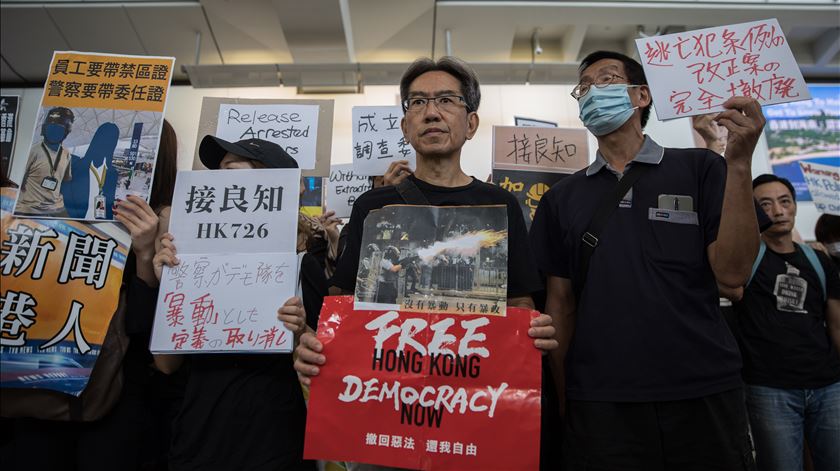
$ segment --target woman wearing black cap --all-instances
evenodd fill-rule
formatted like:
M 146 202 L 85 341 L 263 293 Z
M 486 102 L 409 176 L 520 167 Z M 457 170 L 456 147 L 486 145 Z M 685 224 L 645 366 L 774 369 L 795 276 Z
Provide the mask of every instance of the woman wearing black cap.
M 314 463 L 302 461 L 306 408 L 300 384 L 292 367 L 293 361 L 290 354 L 207 354 L 191 355 L 188 359 L 190 370 L 182 408 L 173 425 L 173 441 L 169 467 L 174 470 L 245 470 L 314 470 Z M 204 165 L 211 169 L 297 168 L 297 163 L 280 146 L 263 140 L 253 139 L 231 143 L 212 136 L 206 136 L 199 147 L 199 155 Z M 303 296 L 289 298 L 278 311 L 278 319 L 297 336 L 305 330 L 307 318 L 315 320 L 328 287 L 319 263 L 306 253 L 301 260 L 300 280 Z M 159 278 L 163 267 L 177 265 L 176 249 L 170 233 L 161 237 L 162 247 L 153 258 L 156 274 Z M 179 370 L 185 357 L 177 355 L 155 355 L 155 363 L 165 374 Z

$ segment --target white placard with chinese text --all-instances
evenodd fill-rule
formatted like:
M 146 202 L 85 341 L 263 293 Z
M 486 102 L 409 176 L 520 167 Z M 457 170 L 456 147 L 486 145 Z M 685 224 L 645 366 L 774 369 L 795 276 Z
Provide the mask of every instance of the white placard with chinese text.
M 384 175 L 391 162 L 399 160 L 408 160 L 411 170 L 415 168 L 416 157 L 414 150 L 405 138 L 400 127 L 403 112 L 399 106 L 358 106 L 352 108 L 353 142 L 353 169 L 356 174 L 367 176 L 377 176 Z
M 295 292 L 297 284 L 297 255 L 293 253 L 251 253 L 247 254 L 179 254 L 181 264 L 163 269 L 150 347 L 151 352 L 159 353 L 285 352 L 290 352 L 293 346 L 293 336 L 277 318 L 277 311 Z
M 297 226 L 300 180 L 300 169 L 258 169 L 254 170 L 214 170 L 180 171 L 177 177 L 173 199 L 170 227 L 179 254 L 296 252 Z
M 824 165 L 810 162 L 800 162 L 800 167 L 806 183 L 817 210 L 821 213 L 837 215 L 840 216 L 840 165 Z M 835 160 L 840 164 L 840 159 Z
M 231 142 L 255 138 L 273 142 L 281 146 L 292 157 L 296 160 L 300 169 L 315 169 L 319 106 L 315 105 L 285 104 L 220 104 L 216 136 Z
M 372 188 L 372 184 L 369 176 L 359 175 L 354 172 L 352 164 L 343 164 L 339 165 L 332 165 L 329 180 L 327 187 L 326 202 L 326 209 L 335 211 L 335 217 L 346 218 L 350 217 L 353 205 L 359 196 Z
M 734 96 L 748 96 L 756 99 L 763 105 L 811 99 L 809 91 L 783 32 L 776 19 L 765 20 L 637 39 L 636 43 L 652 94 L 658 117 L 663 120 L 722 111 L 722 103 Z

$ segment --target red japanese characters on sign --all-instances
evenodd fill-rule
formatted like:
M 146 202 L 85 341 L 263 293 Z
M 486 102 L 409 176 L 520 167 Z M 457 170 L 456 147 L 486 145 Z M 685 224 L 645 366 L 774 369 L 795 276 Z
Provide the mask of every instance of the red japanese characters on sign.
M 321 313 L 318 334 L 328 361 L 312 381 L 304 454 L 306 458 L 339 460 L 425 470 L 508 469 L 537 469 L 539 464 L 540 391 L 540 354 L 527 334 L 530 320 L 539 313 L 525 309 L 508 307 L 505 316 L 430 314 L 413 312 L 353 310 L 353 297 L 326 297 Z
M 762 105 L 811 99 L 810 94 L 785 37 L 776 19 L 636 39 L 637 47 L 652 93 L 658 117 L 662 120 L 721 111 L 723 102 L 734 96 L 755 97 Z

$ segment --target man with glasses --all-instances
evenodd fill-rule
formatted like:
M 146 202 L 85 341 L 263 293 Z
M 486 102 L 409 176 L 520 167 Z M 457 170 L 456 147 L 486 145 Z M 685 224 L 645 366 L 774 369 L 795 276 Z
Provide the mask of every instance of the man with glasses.
M 583 124 L 596 136 L 599 146 L 594 164 L 556 184 L 541 200 L 531 230 L 532 248 L 548 280 L 546 310 L 555 319 L 560 347 L 551 354 L 558 386 L 566 395 L 564 458 L 569 469 L 674 470 L 744 470 L 753 465 L 747 429 L 738 347 L 718 308 L 718 286 L 737 287 L 746 283 L 758 246 L 758 229 L 751 191 L 751 158 L 765 121 L 757 101 L 741 97 L 730 98 L 715 121 L 729 130 L 726 160 L 707 149 L 665 149 L 642 133 L 650 113 L 651 96 L 641 64 L 623 54 L 601 51 L 588 55 L 579 67 L 579 83 L 573 90 Z

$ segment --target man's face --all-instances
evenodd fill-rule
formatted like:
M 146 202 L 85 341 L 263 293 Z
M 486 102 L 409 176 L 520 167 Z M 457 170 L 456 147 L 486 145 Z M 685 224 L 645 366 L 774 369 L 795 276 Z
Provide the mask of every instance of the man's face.
M 581 72 L 579 76 L 579 84 L 602 84 L 609 78 L 611 84 L 630 84 L 627 77 L 627 73 L 622 62 L 616 59 L 602 59 L 593 63 Z M 627 89 L 633 107 L 643 108 L 649 105 L 651 101 L 649 89 L 647 85 L 642 85 L 637 87 L 631 87 Z M 594 86 L 592 86 L 588 93 L 592 93 Z
M 259 167 L 257 166 L 258 162 L 228 152 L 221 161 L 219 168 L 224 170 L 239 169 L 254 169 Z
M 424 109 L 407 111 L 401 123 L 403 133 L 417 153 L 424 156 L 438 156 L 447 157 L 460 150 L 466 141 L 474 136 L 478 125 L 478 115 L 474 112 L 468 112 L 464 104 L 450 111 L 441 109 L 431 100 Z M 408 98 L 419 97 L 429 98 L 444 95 L 463 95 L 460 82 L 450 74 L 440 71 L 433 71 L 422 74 L 413 81 L 409 88 Z
M 767 215 L 774 223 L 765 233 L 775 235 L 783 235 L 792 232 L 795 226 L 796 206 L 794 199 L 789 190 L 785 185 L 779 182 L 770 182 L 757 186 L 754 190 L 754 197 Z
M 65 127 L 59 124 L 53 123 L 45 123 L 42 128 L 42 134 L 46 142 L 50 144 L 57 144 L 61 143 L 65 139 L 67 135 L 67 131 Z

